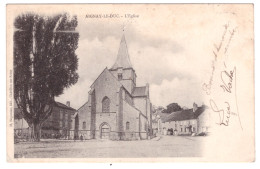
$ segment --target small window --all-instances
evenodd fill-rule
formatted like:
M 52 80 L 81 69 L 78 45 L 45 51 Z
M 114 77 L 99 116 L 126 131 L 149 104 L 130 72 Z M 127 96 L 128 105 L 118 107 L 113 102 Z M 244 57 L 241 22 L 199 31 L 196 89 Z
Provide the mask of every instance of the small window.
M 73 125 L 72 127 L 72 122 L 74 121 L 70 120 L 69 124 L 69 128 L 72 129 Z
M 86 127 L 86 122 L 83 122 L 83 128 L 85 131 Z
M 63 117 L 63 113 L 60 109 L 60 118 L 62 121 Z
M 126 122 L 126 130 L 129 130 L 130 128 L 130 122 Z
M 119 73 L 118 76 L 118 80 L 122 80 L 122 73 Z

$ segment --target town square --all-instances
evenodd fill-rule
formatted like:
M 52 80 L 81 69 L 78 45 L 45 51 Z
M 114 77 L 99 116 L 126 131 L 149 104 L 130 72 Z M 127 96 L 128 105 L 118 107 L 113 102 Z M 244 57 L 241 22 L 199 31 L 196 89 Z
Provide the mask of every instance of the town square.
M 175 136 L 159 136 L 151 140 L 133 141 L 121 141 L 99 140 L 86 140 L 82 141 L 64 140 L 50 140 L 50 139 L 35 143 L 28 143 L 26 142 L 15 145 L 15 157 L 18 158 L 144 158 L 183 157 L 201 157 L 203 154 L 201 150 L 206 139 L 205 137 Z
M 243 19 L 238 22 L 223 11 L 228 8 L 224 5 L 148 5 L 92 5 L 60 6 L 37 5 L 29 7 L 23 6 L 17 11 L 14 4 L 9 6 L 12 14 L 8 23 L 11 32 L 8 36 L 11 40 L 8 75 L 8 106 L 7 110 L 8 156 L 11 160 L 18 161 L 64 160 L 68 159 L 72 161 L 98 159 L 141 159 L 145 158 L 186 160 L 190 158 L 200 161 L 224 161 L 233 158 L 238 161 L 245 160 L 244 154 L 253 159 L 254 136 L 253 123 L 254 117 L 252 105 L 254 96 L 248 89 L 253 89 L 252 58 L 246 56 L 237 59 L 237 55 L 246 53 L 252 50 L 242 50 L 242 46 L 252 39 L 250 35 L 250 22 Z M 241 31 L 245 31 L 246 42 L 238 38 L 238 25 L 244 22 L 248 23 Z M 239 11 L 250 11 L 250 6 L 243 7 L 233 5 Z M 212 22 L 212 16 L 218 16 L 218 22 Z M 241 49 L 242 53 L 236 53 L 237 49 Z M 202 12 L 209 14 L 202 16 Z

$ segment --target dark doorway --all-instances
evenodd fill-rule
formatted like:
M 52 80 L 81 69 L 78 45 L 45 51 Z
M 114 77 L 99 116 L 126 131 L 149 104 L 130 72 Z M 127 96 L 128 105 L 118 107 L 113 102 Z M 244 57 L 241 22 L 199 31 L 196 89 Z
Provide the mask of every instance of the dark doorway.
M 100 127 L 101 131 L 101 136 L 100 134 L 101 138 L 102 139 L 109 139 L 110 133 L 110 127 L 107 123 L 103 123 L 102 125 L 101 123 L 101 129 Z

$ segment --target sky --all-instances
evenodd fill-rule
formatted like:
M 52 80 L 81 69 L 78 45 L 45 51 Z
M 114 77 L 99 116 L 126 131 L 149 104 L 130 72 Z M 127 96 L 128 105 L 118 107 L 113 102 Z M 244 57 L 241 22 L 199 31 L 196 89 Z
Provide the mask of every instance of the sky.
M 211 34 L 211 32 L 200 30 L 200 25 L 203 25 L 204 30 L 213 30 L 215 25 L 211 21 L 212 17 L 205 15 L 200 15 L 200 10 L 211 10 L 210 8 L 204 9 L 200 9 L 194 8 L 195 12 L 190 15 L 185 15 L 185 11 L 181 10 L 171 11 L 162 8 L 158 9 L 148 8 L 144 11 L 132 12 L 140 16 L 137 18 L 109 19 L 85 18 L 85 15 L 78 15 L 78 26 L 77 30 L 80 34 L 78 49 L 76 50 L 79 60 L 79 65 L 78 69 L 79 79 L 76 85 L 64 90 L 65 93 L 55 99 L 65 104 L 69 100 L 72 107 L 76 109 L 80 108 L 84 103 L 88 101 L 88 93 L 91 85 L 98 76 L 106 67 L 110 69 L 116 60 L 120 42 L 123 33 L 126 39 L 130 60 L 137 75 L 137 86 L 143 86 L 148 82 L 150 86 L 150 98 L 153 105 L 166 107 L 169 104 L 175 102 L 181 106 L 191 108 L 194 102 L 199 105 L 203 104 L 202 85 L 208 77 L 207 71 L 209 73 L 212 58 L 202 60 L 200 55 L 205 55 L 205 48 L 207 53 L 211 53 L 212 45 L 208 49 L 209 43 L 201 38 Z M 118 12 L 123 15 L 125 11 L 120 9 Z M 193 8 L 188 9 L 193 10 Z

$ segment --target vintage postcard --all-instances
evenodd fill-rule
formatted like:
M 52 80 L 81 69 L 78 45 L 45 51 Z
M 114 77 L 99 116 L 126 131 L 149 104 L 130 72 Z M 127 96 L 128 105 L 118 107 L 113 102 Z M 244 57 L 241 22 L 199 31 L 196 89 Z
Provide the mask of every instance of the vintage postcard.
M 6 5 L 7 15 L 7 155 L 7 162 L 174 162 L 178 161 L 193 162 L 253 162 L 255 158 L 254 50 L 254 4 L 81 4 L 53 5 L 49 4 L 19 5 Z

